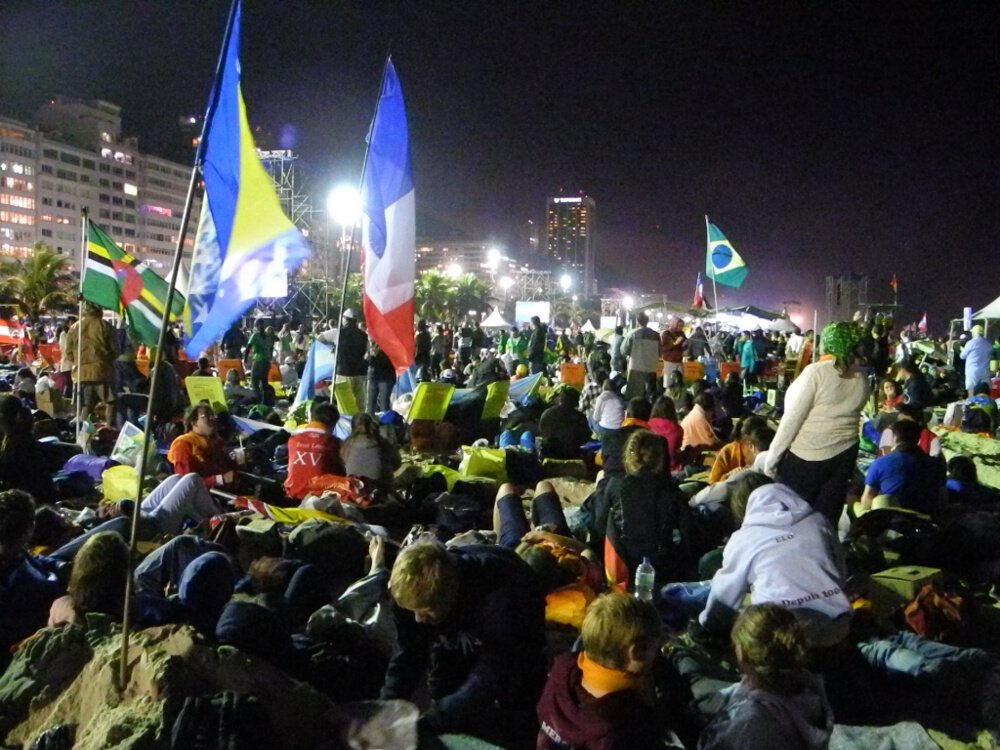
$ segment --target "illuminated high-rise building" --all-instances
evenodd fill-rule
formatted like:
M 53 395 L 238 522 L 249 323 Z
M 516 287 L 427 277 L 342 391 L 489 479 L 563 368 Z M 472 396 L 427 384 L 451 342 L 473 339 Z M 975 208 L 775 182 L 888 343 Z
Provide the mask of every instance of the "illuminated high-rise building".
M 557 272 L 569 274 L 573 281 L 573 288 L 586 297 L 595 294 L 594 258 L 595 200 L 581 193 L 576 196 L 556 196 L 548 199 L 546 217 L 546 255 L 556 267 Z

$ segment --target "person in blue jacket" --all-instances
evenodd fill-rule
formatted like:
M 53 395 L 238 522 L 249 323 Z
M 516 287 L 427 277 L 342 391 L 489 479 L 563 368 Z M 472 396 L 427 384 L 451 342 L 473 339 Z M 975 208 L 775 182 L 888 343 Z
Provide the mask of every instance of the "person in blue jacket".
M 35 502 L 28 493 L 17 489 L 0 492 L 0 669 L 6 668 L 10 658 L 10 648 L 46 625 L 49 609 L 53 601 L 65 593 L 65 587 L 58 574 L 62 564 L 50 558 L 30 554 L 26 548 L 34 528 Z

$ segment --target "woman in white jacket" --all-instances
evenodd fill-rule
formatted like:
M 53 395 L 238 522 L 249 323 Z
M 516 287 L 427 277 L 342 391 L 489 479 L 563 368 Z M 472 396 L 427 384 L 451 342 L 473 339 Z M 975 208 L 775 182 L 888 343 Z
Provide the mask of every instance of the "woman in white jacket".
M 825 518 L 787 486 L 776 484 L 758 472 L 749 471 L 738 475 L 730 491 L 730 506 L 740 527 L 730 538 L 724 549 L 722 567 L 713 577 L 708 601 L 699 619 L 701 626 L 712 633 L 723 634 L 731 627 L 746 594 L 751 593 L 751 604 L 774 603 L 791 609 L 801 624 L 809 646 L 819 648 L 832 646 L 845 638 L 850 626 L 851 604 L 844 590 L 845 570 L 842 549 L 834 529 Z
M 844 504 L 857 459 L 861 411 L 869 396 L 867 377 L 860 367 L 863 361 L 864 330 L 854 323 L 830 323 L 821 333 L 823 353 L 833 355 L 834 359 L 817 362 L 806 367 L 786 392 L 783 415 L 768 454 L 765 472 L 791 488 L 836 525 Z

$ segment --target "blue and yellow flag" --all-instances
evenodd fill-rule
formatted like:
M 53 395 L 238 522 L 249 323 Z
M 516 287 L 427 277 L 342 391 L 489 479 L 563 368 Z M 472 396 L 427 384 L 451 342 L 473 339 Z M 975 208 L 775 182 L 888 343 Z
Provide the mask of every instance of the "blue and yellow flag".
M 748 272 L 746 264 L 725 236 L 715 225 L 708 222 L 706 216 L 707 237 L 706 276 L 710 279 L 714 279 L 717 283 L 736 288 L 741 286 Z
M 189 339 L 184 351 L 193 358 L 216 341 L 260 296 L 269 282 L 295 270 L 309 255 L 309 247 L 305 239 L 283 212 L 271 180 L 256 154 L 240 88 L 239 48 L 241 4 L 237 2 L 219 76 L 209 104 L 203 141 L 205 192 L 192 259 L 185 318 Z

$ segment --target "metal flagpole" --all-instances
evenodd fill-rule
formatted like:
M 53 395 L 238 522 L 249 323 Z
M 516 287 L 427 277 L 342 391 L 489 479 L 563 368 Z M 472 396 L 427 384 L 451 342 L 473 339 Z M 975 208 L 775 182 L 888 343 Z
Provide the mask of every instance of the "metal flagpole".
M 87 243 L 89 218 L 88 211 L 85 207 L 81 212 L 81 251 L 79 271 L 80 275 L 80 287 L 78 303 L 78 319 L 77 323 L 78 337 L 75 358 L 76 374 L 71 368 L 70 375 L 73 380 L 73 388 L 74 402 L 76 406 L 75 433 L 75 440 L 79 444 L 81 428 L 81 410 L 80 367 L 79 363 L 82 347 L 83 309 L 83 283 L 86 264 Z M 62 352 L 60 356 L 65 357 L 66 353 Z
M 170 315 L 195 191 L 202 164 L 207 133 L 215 109 L 225 56 L 232 33 L 239 0 L 233 0 L 222 45 L 217 64 L 212 96 L 199 141 L 192 170 L 174 256 L 156 349 L 149 361 L 150 390 L 145 421 L 142 448 L 137 469 L 138 475 L 138 489 L 132 517 L 129 544 L 129 574 L 126 578 L 125 603 L 122 625 L 122 639 L 118 673 L 119 679 L 118 690 L 124 690 L 129 678 L 128 656 L 129 635 L 132 622 L 132 612 L 129 603 L 132 595 L 134 562 L 141 503 L 154 410 L 160 371 L 159 365 L 170 319 Z
M 347 289 L 350 272 L 351 257 L 355 244 L 359 217 L 355 217 L 355 221 L 350 234 L 350 241 L 348 245 L 342 285 L 339 315 L 337 326 L 338 331 L 340 330 L 345 309 Z M 369 142 L 365 152 L 359 186 L 359 194 L 363 197 L 362 193 L 370 151 L 370 136 L 377 118 L 391 55 L 387 55 L 386 61 L 384 65 L 376 102 L 376 106 L 369 130 Z M 341 346 L 338 333 L 337 343 L 335 348 L 332 378 L 334 393 L 334 403 L 336 403 L 336 390 Z M 363 405 L 356 405 L 362 412 L 368 404 Z
M 706 229 L 706 249 L 707 257 L 709 261 L 708 265 L 712 272 L 713 293 L 715 305 L 715 310 L 717 319 L 719 308 L 714 264 L 712 264 L 708 246 L 709 242 L 709 220 L 707 215 L 705 215 Z

